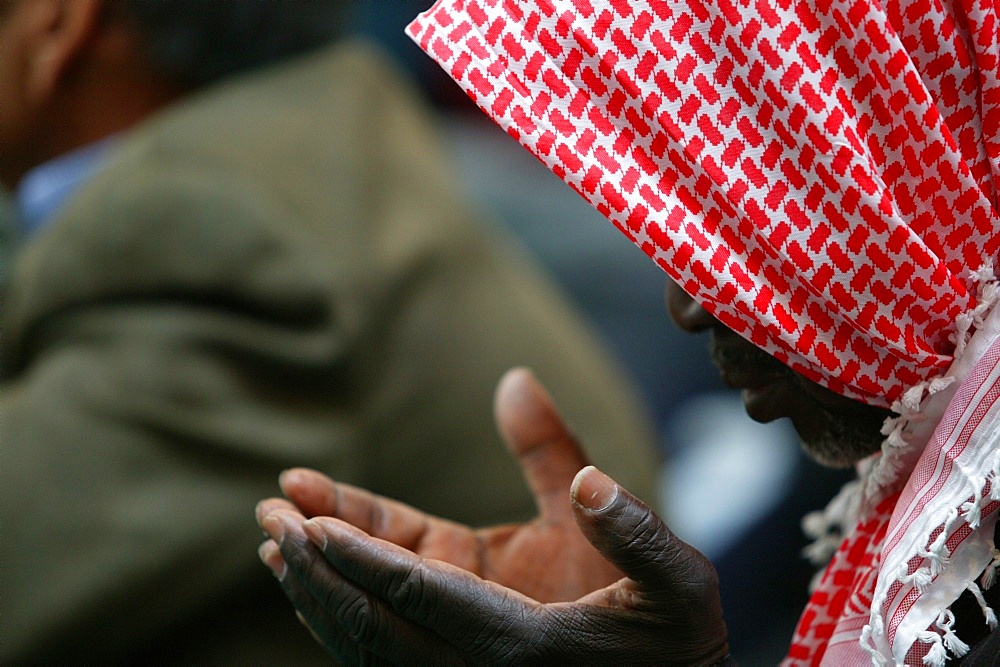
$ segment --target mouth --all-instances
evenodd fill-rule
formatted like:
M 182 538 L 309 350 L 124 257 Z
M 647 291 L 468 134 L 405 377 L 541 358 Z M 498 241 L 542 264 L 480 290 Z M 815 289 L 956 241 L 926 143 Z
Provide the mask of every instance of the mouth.
M 710 342 L 710 351 L 713 362 L 717 367 L 725 384 L 731 388 L 742 389 L 742 399 L 747 414 L 756 421 L 765 423 L 788 415 L 788 393 L 792 388 L 793 374 L 786 366 L 747 341 L 728 331 L 715 331 Z
M 879 451 L 883 438 L 880 432 L 885 419 L 892 415 L 891 411 L 846 398 L 797 373 L 736 334 L 726 329 L 715 328 L 710 343 L 710 354 L 726 385 L 743 391 L 741 397 L 747 415 L 756 422 L 765 423 L 784 417 L 790 420 L 810 456 L 824 465 L 839 467 L 851 465 L 862 458 Z

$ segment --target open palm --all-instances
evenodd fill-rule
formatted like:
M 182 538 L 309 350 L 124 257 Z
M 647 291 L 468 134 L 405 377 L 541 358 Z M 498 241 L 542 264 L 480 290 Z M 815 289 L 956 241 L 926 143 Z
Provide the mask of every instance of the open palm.
M 581 448 L 557 412 L 550 397 L 527 370 L 516 369 L 505 375 L 496 392 L 495 411 L 499 430 L 512 455 L 517 457 L 540 512 L 536 518 L 527 523 L 476 529 L 430 515 L 402 503 L 344 484 L 337 483 L 320 473 L 305 469 L 294 469 L 282 474 L 281 487 L 290 502 L 274 498 L 262 502 L 256 511 L 260 520 L 277 510 L 300 513 L 306 518 L 320 516 L 337 518 L 356 527 L 371 536 L 390 542 L 424 557 L 456 565 L 480 577 L 516 590 L 540 602 L 568 601 L 605 586 L 621 577 L 620 571 L 602 557 L 578 528 L 569 500 L 570 486 L 576 473 L 588 464 Z
M 585 458 L 554 409 L 551 400 L 527 372 L 515 370 L 503 378 L 497 393 L 496 418 L 508 447 L 517 458 L 538 504 L 539 517 L 529 523 L 474 530 L 302 469 L 287 472 L 280 483 L 289 500 L 269 499 L 258 505 L 258 520 L 270 538 L 260 548 L 261 559 L 272 569 L 302 620 L 339 664 L 648 664 L 663 665 L 730 664 L 716 573 L 704 555 L 677 538 L 653 511 L 601 472 L 585 465 Z

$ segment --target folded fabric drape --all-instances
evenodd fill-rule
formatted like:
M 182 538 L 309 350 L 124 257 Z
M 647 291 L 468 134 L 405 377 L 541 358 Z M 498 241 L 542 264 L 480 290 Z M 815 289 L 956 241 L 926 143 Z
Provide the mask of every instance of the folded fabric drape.
M 891 18 L 874 3 L 830 3 L 825 12 L 799 3 L 751 3 L 749 12 L 732 3 L 546 0 L 532 2 L 469 0 L 439 3 L 411 30 L 417 40 L 467 89 L 481 107 L 611 219 L 720 320 L 812 378 L 871 403 L 886 406 L 920 380 L 938 375 L 950 362 L 954 321 L 974 303 L 967 274 L 997 254 L 997 124 L 996 79 L 996 25 L 983 18 L 982 36 L 994 32 L 993 45 L 972 38 L 973 19 L 934 12 L 931 3 L 903 3 Z M 970 76 L 949 71 L 961 63 Z M 915 26 L 905 19 L 914 13 L 922 20 Z M 933 37 L 943 30 L 951 39 Z
M 860 522 L 837 554 L 801 622 L 788 660 L 807 663 L 871 657 L 875 663 L 929 659 L 933 664 L 964 651 L 945 608 L 983 572 L 992 561 L 998 465 L 992 412 L 993 344 L 1000 327 L 988 323 L 997 292 L 992 266 L 1000 251 L 1000 11 L 993 2 L 911 0 L 828 2 L 653 0 L 440 0 L 409 27 L 410 35 L 451 74 L 481 108 L 604 214 L 721 322 L 804 375 L 845 396 L 892 409 L 902 416 L 887 426 L 883 452 L 862 465 L 860 482 L 835 504 L 847 522 Z

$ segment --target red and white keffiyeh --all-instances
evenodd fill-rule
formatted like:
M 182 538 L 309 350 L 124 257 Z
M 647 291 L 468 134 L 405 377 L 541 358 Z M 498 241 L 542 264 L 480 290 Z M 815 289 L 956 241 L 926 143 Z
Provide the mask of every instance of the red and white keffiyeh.
M 997 477 L 1000 434 L 1000 312 L 992 266 L 1000 251 L 1000 9 L 990 0 L 859 0 L 822 3 L 760 0 L 441 0 L 409 26 L 409 33 L 495 120 L 604 214 L 720 321 L 808 377 L 844 395 L 897 411 L 902 417 L 887 424 L 883 452 L 864 462 L 858 482 L 830 506 L 856 525 L 836 553 L 801 620 L 788 657 L 789 664 L 938 663 L 967 650 L 953 631 L 949 606 L 966 588 L 983 600 L 977 580 L 988 586 L 998 561 L 992 538 L 1000 490 Z M 984 601 L 984 623 L 997 624 Z

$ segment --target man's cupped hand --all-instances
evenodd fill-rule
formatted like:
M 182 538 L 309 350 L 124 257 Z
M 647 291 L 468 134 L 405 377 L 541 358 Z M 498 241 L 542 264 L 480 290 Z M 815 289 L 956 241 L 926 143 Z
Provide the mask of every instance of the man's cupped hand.
M 289 470 L 280 477 L 285 498 L 264 499 L 257 507 L 257 520 L 270 539 L 260 546 L 260 557 L 275 573 L 302 620 L 337 661 L 344 663 L 468 664 L 473 663 L 550 663 L 709 664 L 720 661 L 729 653 L 715 570 L 702 554 L 676 537 L 647 505 L 590 465 L 547 394 L 528 371 L 518 368 L 505 374 L 496 392 L 495 413 L 504 441 L 521 466 L 540 513 L 531 523 L 472 529 L 304 469 Z

